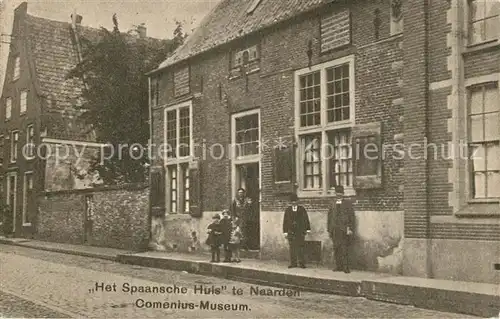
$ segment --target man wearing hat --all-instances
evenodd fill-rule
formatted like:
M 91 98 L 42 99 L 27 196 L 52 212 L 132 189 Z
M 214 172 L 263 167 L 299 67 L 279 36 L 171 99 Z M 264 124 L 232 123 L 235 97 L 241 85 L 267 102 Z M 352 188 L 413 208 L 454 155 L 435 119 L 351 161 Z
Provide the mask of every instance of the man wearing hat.
M 345 198 L 344 197 L 344 187 L 339 185 L 335 187 L 336 197 L 335 202 L 330 207 L 328 212 L 327 227 L 329 235 L 333 242 L 336 271 L 343 271 L 346 273 L 350 273 L 349 260 L 349 245 L 353 236 L 354 224 L 355 219 L 353 206 L 351 201 Z
M 304 254 L 304 249 L 305 235 L 310 232 L 310 224 L 308 215 L 306 209 L 302 206 L 298 204 L 298 198 L 296 194 L 292 194 L 290 197 L 290 206 L 287 207 L 285 211 L 283 223 L 283 234 L 288 238 L 290 253 L 290 263 L 289 268 L 293 268 L 297 267 L 297 260 L 300 268 L 306 268 Z

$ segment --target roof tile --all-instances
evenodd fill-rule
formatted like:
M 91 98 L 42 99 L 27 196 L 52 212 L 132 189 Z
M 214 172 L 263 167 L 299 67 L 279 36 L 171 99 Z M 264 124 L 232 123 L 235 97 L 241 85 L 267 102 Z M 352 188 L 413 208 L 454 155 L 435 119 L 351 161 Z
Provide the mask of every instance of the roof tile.
M 248 8 L 253 2 L 246 0 L 222 0 L 203 20 L 193 33 L 187 38 L 185 43 L 176 52 L 161 63 L 158 69 L 161 69 L 177 63 L 235 39 L 240 38 L 251 33 L 293 17 L 297 15 L 317 8 L 328 2 L 324 0 L 262 0 L 261 2 L 251 14 L 246 13 Z

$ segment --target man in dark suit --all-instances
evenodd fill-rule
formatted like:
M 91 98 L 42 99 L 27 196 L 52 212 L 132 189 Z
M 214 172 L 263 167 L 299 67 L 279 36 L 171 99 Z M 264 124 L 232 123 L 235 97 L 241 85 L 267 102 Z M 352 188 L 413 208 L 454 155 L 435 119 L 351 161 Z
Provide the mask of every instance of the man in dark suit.
M 353 236 L 355 217 L 352 202 L 344 197 L 344 190 L 343 186 L 335 186 L 336 200 L 330 207 L 328 213 L 327 227 L 329 235 L 332 240 L 333 241 L 336 271 L 343 271 L 346 273 L 350 273 L 349 260 L 349 245 Z
M 291 205 L 286 208 L 283 221 L 283 232 L 289 241 L 290 257 L 290 263 L 289 268 L 297 267 L 297 260 L 301 268 L 306 268 L 304 254 L 304 249 L 305 235 L 310 232 L 310 224 L 308 214 L 304 207 L 298 204 L 298 198 L 296 194 L 292 194 L 290 198 Z

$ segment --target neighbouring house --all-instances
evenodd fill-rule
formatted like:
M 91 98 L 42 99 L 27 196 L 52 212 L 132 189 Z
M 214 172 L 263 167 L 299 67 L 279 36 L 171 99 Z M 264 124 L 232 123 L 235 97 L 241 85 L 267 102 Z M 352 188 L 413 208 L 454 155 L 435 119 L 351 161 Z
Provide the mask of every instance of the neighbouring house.
M 156 157 L 151 168 L 153 246 L 157 249 L 189 251 L 203 249 L 207 226 L 214 214 L 228 207 L 238 188 L 244 187 L 258 205 L 259 226 L 253 230 L 260 241 L 259 257 L 265 259 L 287 259 L 288 247 L 280 228 L 289 193 L 296 192 L 309 213 L 312 229 L 306 243 L 309 258 L 327 265 L 332 263 L 332 243 L 326 231 L 327 208 L 334 198 L 334 185 L 344 185 L 347 195 L 356 198 L 356 228 L 352 260 L 358 269 L 385 271 L 406 275 L 481 282 L 500 282 L 493 264 L 498 262 L 500 234 L 499 88 L 500 64 L 500 21 L 497 1 L 477 0 L 466 2 L 461 0 L 413 1 L 404 0 L 362 1 L 222 0 L 175 53 L 150 73 L 150 105 L 152 116 L 152 140 Z M 467 159 L 448 152 L 464 144 L 477 150 L 486 160 Z
M 2 188 L 1 197 L 13 210 L 13 221 L 12 230 L 15 236 L 24 237 L 37 237 L 41 223 L 39 219 L 39 199 L 49 192 L 58 192 L 90 188 L 99 181 L 99 177 L 86 174 L 92 157 L 98 156 L 104 145 L 96 142 L 96 133 L 87 125 L 83 124 L 79 117 L 82 111 L 77 108 L 82 103 L 81 96 L 85 84 L 82 79 L 68 79 L 67 75 L 81 60 L 86 48 L 86 41 L 98 41 L 102 35 L 102 30 L 83 26 L 81 16 L 74 14 L 68 22 L 55 21 L 29 15 L 26 1 L 15 9 L 14 20 L 5 80 L 1 98 L 0 127 L 0 152 L 1 164 L 0 184 Z M 162 40 L 146 37 L 146 28 L 142 25 L 138 30 L 138 34 L 129 34 L 130 40 L 143 39 L 152 39 L 159 44 Z M 55 226 L 46 221 L 43 227 L 50 227 L 50 234 L 55 234 L 64 223 Z M 77 227 L 83 227 L 84 216 L 75 221 Z M 43 235 L 43 239 L 51 239 L 49 235 Z M 44 212 L 50 217 L 50 210 Z

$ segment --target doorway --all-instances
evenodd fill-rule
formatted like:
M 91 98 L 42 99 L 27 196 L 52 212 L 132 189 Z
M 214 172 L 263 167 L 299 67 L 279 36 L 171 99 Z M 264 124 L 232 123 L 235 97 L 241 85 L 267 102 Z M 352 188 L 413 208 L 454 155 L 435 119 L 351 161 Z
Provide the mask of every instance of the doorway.
M 236 166 L 236 190 L 240 188 L 245 188 L 247 197 L 252 201 L 250 213 L 248 217 L 247 224 L 243 231 L 248 239 L 247 246 L 248 250 L 260 250 L 260 181 L 259 162 L 251 163 L 241 164 Z

